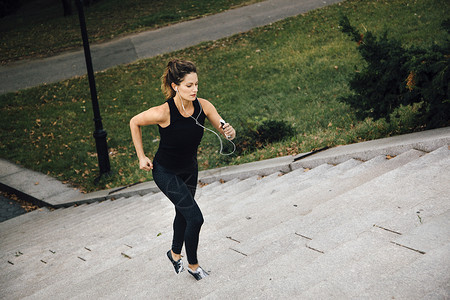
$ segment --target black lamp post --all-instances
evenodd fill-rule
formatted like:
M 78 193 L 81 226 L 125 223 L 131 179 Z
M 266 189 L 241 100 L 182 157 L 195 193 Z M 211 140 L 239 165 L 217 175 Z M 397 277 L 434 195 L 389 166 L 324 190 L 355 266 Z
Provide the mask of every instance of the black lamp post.
M 111 174 L 110 165 L 107 142 L 106 140 L 107 132 L 103 128 L 99 108 L 96 88 L 92 62 L 87 32 L 82 0 L 75 0 L 78 11 L 82 36 L 89 83 L 91 96 L 94 115 L 95 129 L 93 135 L 95 139 L 100 171 L 100 176 L 94 180 L 97 183 L 103 175 L 108 176 Z

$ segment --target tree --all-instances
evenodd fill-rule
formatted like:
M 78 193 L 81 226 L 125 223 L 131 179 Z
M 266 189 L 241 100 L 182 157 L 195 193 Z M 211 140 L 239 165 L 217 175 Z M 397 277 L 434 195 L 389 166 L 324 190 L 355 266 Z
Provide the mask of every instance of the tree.
M 62 0 L 62 3 L 64 12 L 64 16 L 68 16 L 73 14 L 72 9 L 71 0 Z
M 349 84 L 354 94 L 339 98 L 340 101 L 348 104 L 353 108 L 360 119 L 370 117 L 376 120 L 384 117 L 389 123 L 391 114 L 402 105 L 421 104 L 421 112 L 425 125 L 429 128 L 449 125 L 450 115 L 449 85 L 450 79 L 450 42 L 448 38 L 442 45 L 434 45 L 428 48 L 422 48 L 416 47 L 404 48 L 398 40 L 389 39 L 386 32 L 378 38 L 369 31 L 364 36 L 351 26 L 347 17 L 343 17 L 340 23 L 343 32 L 348 34 L 352 39 L 358 43 L 358 50 L 366 63 L 360 72 L 355 73 Z M 448 20 L 442 24 L 450 35 L 450 23 Z

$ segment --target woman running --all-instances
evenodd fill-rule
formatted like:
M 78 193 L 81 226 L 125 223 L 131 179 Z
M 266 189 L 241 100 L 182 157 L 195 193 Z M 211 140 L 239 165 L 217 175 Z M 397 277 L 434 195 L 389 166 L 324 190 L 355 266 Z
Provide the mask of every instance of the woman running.
M 176 213 L 173 224 L 173 237 L 171 250 L 166 253 L 178 274 L 184 270 L 181 252 L 184 242 L 188 263 L 188 272 L 199 280 L 209 275 L 199 265 L 197 257 L 200 230 L 203 223 L 203 215 L 194 198 L 198 180 L 197 150 L 203 135 L 205 117 L 221 133 L 229 140 L 235 139 L 236 132 L 230 124 L 224 122 L 213 105 L 205 99 L 197 98 L 198 88 L 198 79 L 196 67 L 192 62 L 175 59 L 169 62 L 162 77 L 162 90 L 166 97 L 166 103 L 153 107 L 133 117 L 130 122 L 132 139 L 138 156 L 140 169 L 153 172 L 153 178 L 158 187 L 170 200 L 174 204 Z M 152 125 L 158 124 L 160 136 L 160 144 L 154 158 L 153 163 L 146 155 L 143 148 L 141 126 Z

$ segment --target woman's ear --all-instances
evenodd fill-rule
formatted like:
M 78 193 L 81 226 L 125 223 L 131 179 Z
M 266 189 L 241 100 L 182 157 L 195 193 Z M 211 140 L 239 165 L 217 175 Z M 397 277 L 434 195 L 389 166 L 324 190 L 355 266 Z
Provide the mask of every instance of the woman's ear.
M 178 91 L 177 85 L 175 83 L 171 83 L 171 86 L 173 90 Z

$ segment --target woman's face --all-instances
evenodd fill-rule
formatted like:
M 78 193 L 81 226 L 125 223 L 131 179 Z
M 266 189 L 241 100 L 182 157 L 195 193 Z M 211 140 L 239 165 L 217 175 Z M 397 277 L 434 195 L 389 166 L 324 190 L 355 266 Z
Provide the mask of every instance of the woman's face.
M 185 77 L 183 81 L 177 86 L 178 88 L 178 92 L 184 100 L 193 101 L 196 99 L 198 91 L 198 77 L 196 73 L 190 73 L 185 76 Z

